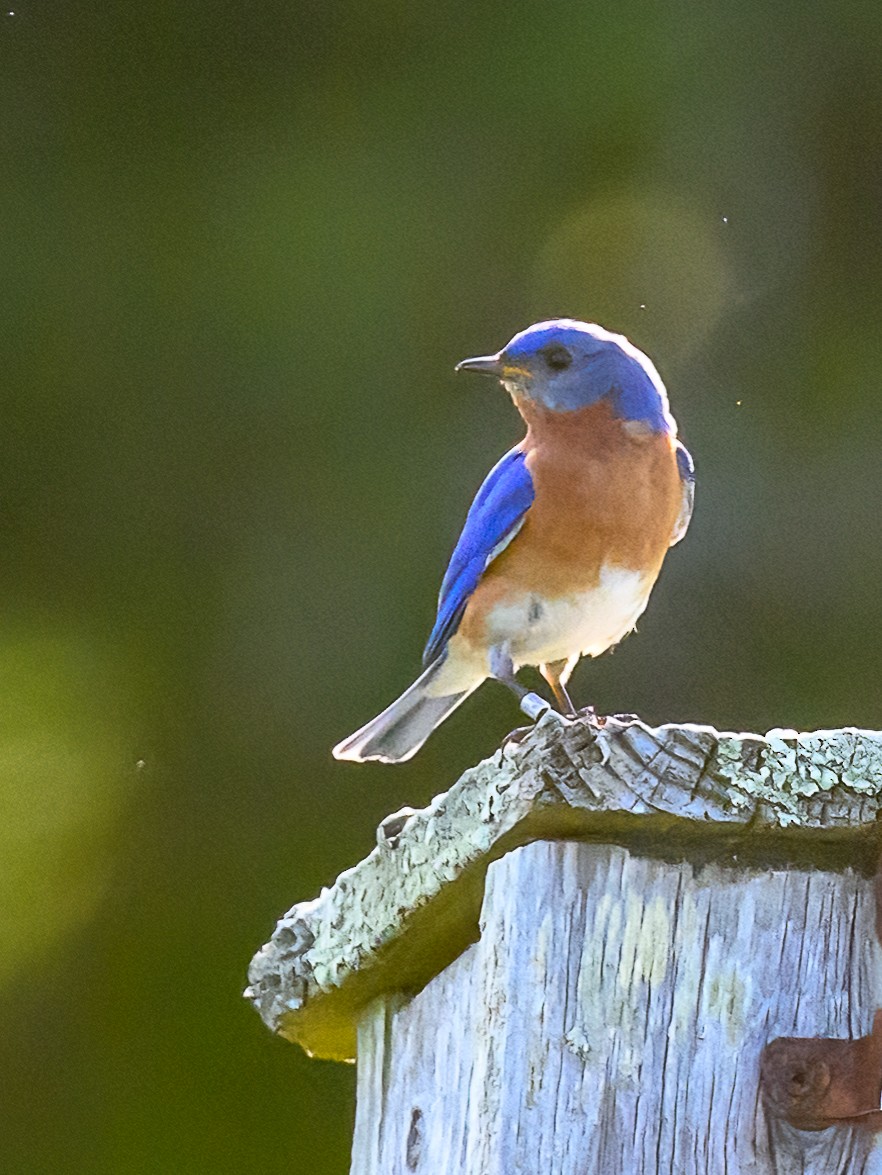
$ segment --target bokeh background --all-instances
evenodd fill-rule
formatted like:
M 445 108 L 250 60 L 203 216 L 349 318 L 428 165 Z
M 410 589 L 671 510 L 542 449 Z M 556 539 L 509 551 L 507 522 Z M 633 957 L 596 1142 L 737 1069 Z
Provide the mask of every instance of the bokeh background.
M 881 465 L 882 6 L 872 2 L 654 4 L 651 0 L 511 0 L 496 2 L 378 0 L 85 4 L 11 0 L 0 16 L 0 225 L 3 362 L 0 446 L 0 1164 L 3 1172 L 346 1172 L 355 1074 L 272 1038 L 240 996 L 248 959 L 292 901 L 309 897 L 369 850 L 379 818 L 404 803 L 422 804 L 493 747 L 518 718 L 504 690 L 486 685 L 407 766 L 335 764 L 328 748 L 388 702 L 414 676 L 447 556 L 483 472 L 520 434 L 513 407 L 488 382 L 452 374 L 457 359 L 495 349 L 537 317 L 574 314 L 626 332 L 657 361 L 700 474 L 697 510 L 689 538 L 672 553 L 638 635 L 575 676 L 575 694 L 602 709 L 744 729 L 882 724 Z

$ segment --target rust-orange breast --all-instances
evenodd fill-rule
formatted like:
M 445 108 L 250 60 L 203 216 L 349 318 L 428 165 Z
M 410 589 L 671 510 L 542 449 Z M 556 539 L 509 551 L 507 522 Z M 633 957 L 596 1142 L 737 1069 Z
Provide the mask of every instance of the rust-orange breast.
M 479 639 L 484 618 L 497 602 L 522 592 L 553 598 L 584 592 L 597 585 L 602 567 L 616 567 L 644 573 L 649 588 L 659 573 L 681 505 L 682 490 L 672 437 L 616 418 L 604 400 L 572 413 L 556 413 L 519 402 L 529 430 L 521 445 L 535 486 L 535 499 L 517 536 L 486 570 L 465 613 L 460 630 L 467 640 Z

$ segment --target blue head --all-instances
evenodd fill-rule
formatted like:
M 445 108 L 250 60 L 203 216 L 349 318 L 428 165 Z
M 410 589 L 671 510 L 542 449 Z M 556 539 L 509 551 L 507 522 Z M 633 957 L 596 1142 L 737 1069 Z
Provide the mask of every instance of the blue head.
M 557 319 L 538 323 L 519 333 L 496 355 L 463 360 L 456 369 L 477 371 L 498 377 L 516 401 L 523 398 L 554 412 L 568 412 L 588 407 L 607 397 L 615 414 L 625 421 L 640 421 L 656 432 L 676 432 L 663 382 L 652 362 L 623 336 L 611 333 L 596 325 L 568 319 Z

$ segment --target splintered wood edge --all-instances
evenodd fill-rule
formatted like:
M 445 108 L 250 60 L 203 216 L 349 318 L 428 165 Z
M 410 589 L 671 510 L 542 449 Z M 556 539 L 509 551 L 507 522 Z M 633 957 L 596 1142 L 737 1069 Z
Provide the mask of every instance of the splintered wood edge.
M 637 720 L 607 719 L 601 726 L 548 713 L 521 744 L 512 745 L 464 773 L 448 792 L 438 795 L 426 809 L 389 818 L 378 830 L 378 847 L 313 900 L 296 905 L 279 920 L 270 941 L 253 956 L 246 994 L 271 1029 L 319 1057 L 349 1061 L 355 1056 L 357 1020 L 366 1004 L 382 993 L 418 991 L 477 938 L 485 872 L 491 862 L 516 847 L 537 839 L 579 838 L 627 845 L 645 854 L 680 859 L 825 865 L 876 868 L 875 825 L 882 801 L 882 733 L 851 728 L 805 733 L 775 729 L 766 735 L 721 733 L 695 724 L 648 727 Z

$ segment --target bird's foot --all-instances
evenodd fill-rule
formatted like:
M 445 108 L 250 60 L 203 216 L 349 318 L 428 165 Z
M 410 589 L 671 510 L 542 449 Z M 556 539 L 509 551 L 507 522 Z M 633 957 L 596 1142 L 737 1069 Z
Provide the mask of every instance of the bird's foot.
M 520 744 L 534 729 L 534 725 L 530 725 L 513 729 L 503 739 L 499 748 L 499 761 L 497 765 L 501 766 L 509 748 Z
M 543 698 L 533 693 L 528 693 L 521 699 L 520 707 L 524 713 L 533 718 L 535 726 L 555 725 L 559 726 L 572 724 L 576 717 L 576 712 L 571 709 L 565 712 L 560 711 Z
M 518 745 L 539 725 L 545 722 L 551 722 L 564 723 L 572 720 L 574 716 L 565 716 L 561 714 L 546 700 L 534 693 L 527 693 L 520 699 L 520 707 L 523 712 L 533 719 L 533 724 L 516 728 L 508 733 L 502 741 L 499 751 L 500 755 L 499 764 L 501 764 L 509 747 Z
M 576 717 L 586 720 L 591 726 L 602 727 L 606 724 L 606 716 L 599 716 L 593 704 L 578 709 Z

